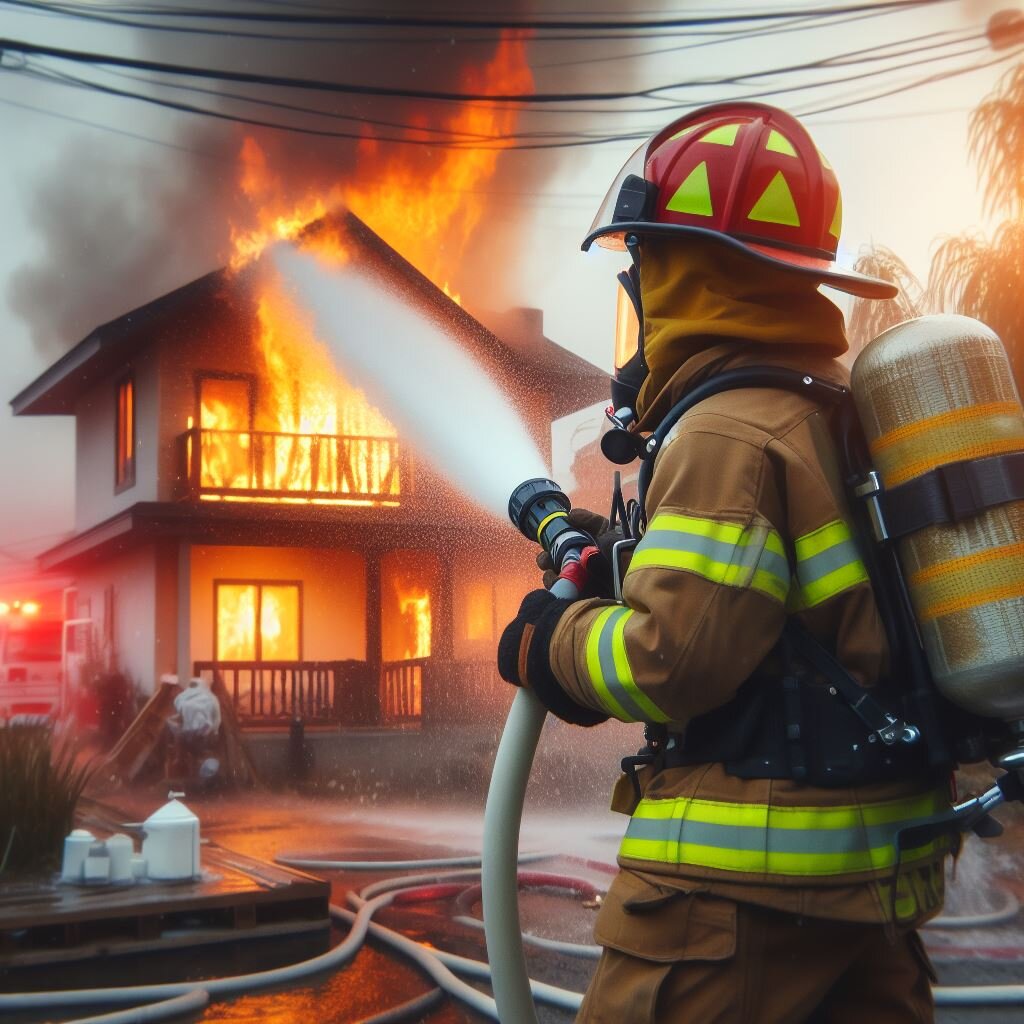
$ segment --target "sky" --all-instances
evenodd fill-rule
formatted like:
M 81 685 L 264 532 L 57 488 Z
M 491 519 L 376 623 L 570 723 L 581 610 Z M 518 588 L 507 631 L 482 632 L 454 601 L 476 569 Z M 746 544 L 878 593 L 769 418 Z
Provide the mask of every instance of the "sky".
M 22 571 L 25 558 L 54 543 L 71 528 L 75 485 L 73 420 L 69 417 L 13 417 L 6 402 L 98 323 L 89 310 L 133 307 L 212 268 L 217 262 L 188 232 L 201 233 L 189 177 L 176 178 L 184 146 L 188 161 L 216 163 L 203 187 L 229 188 L 224 130 L 192 116 L 30 78 L 17 55 L 8 52 L 0 63 L 0 224 L 0 317 L 4 356 L 0 369 L 0 578 Z M 849 264 L 864 245 L 882 243 L 898 252 L 919 276 L 926 276 L 931 249 L 941 237 L 986 227 L 977 178 L 967 152 L 968 112 L 991 90 L 1006 64 L 847 109 L 808 115 L 805 122 L 834 167 L 843 188 L 845 223 L 840 258 Z M 494 237 L 501 288 L 486 300 L 541 307 L 548 337 L 606 369 L 611 363 L 617 256 L 596 249 L 584 256 L 578 246 L 607 187 L 638 142 L 624 141 L 590 147 L 502 154 L 497 191 L 475 232 Z M 1016 3 L 954 0 L 837 26 L 694 47 L 696 35 L 565 43 L 530 41 L 528 51 L 536 88 L 551 91 L 632 89 L 786 66 L 910 39 L 927 46 L 980 31 L 989 16 Z M 145 39 L 136 31 L 28 11 L 0 2 L 0 36 L 57 46 L 125 54 L 172 55 L 183 63 L 211 56 L 186 38 Z M 526 116 L 520 126 L 537 128 L 568 124 L 610 132 L 652 132 L 693 106 L 740 94 L 718 85 L 670 95 L 663 111 L 636 112 L 637 103 L 619 104 L 614 113 Z M 814 90 L 781 91 L 761 97 L 800 114 L 866 95 L 932 72 L 1001 56 L 984 51 L 880 77 L 869 63 L 838 71 L 865 75 L 857 81 Z M 377 45 L 372 62 L 342 64 L 337 76 L 389 82 L 424 81 L 440 61 L 406 39 L 399 45 Z M 38 305 L 62 304 L 65 336 L 41 340 L 24 317 L 24 267 L 50 261 Z M 620 3 L 587 4 L 587 14 L 619 18 L 709 12 L 710 4 L 649 0 L 643 10 Z M 558 426 L 555 471 L 564 473 L 574 445 L 592 438 L 601 422 L 592 412 Z M 578 0 L 518 5 L 464 3 L 465 11 L 551 15 L 582 10 Z M 65 211 L 75 208 L 76 238 L 54 259 L 47 254 L 54 211 Z M 743 7 L 732 1 L 713 6 L 714 12 L 769 7 L 811 12 L 823 0 L 781 0 Z M 156 238 L 146 204 L 173 196 L 174 217 Z M 744 84 L 746 91 L 785 90 L 809 80 L 791 73 Z M 146 295 L 138 293 L 137 241 L 147 231 Z M 453 0 L 417 5 L 417 12 L 443 14 L 457 7 Z M 113 292 L 97 307 L 87 292 L 98 279 Z M 301 151 L 306 138 L 295 135 L 287 144 Z M 953 48 L 985 46 L 982 39 Z M 921 57 L 951 52 L 935 48 Z

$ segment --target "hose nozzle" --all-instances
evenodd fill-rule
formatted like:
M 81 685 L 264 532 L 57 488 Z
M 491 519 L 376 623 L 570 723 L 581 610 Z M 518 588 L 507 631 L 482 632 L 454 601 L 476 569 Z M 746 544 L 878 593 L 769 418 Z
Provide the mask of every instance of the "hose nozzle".
M 554 481 L 544 478 L 535 478 L 523 482 L 512 491 L 508 506 L 509 518 L 519 531 L 530 540 L 539 543 L 552 558 L 556 572 L 560 573 L 566 562 L 579 560 L 581 551 L 595 545 L 593 538 L 569 524 L 567 516 L 571 508 L 570 500 Z

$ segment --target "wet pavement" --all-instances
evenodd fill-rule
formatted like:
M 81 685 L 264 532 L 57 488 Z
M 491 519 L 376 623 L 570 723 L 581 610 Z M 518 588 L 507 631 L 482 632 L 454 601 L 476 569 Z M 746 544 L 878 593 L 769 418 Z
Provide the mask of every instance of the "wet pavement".
M 454 808 L 407 802 L 263 793 L 229 800 L 212 798 L 187 801 L 200 816 L 204 836 L 230 849 L 268 860 L 280 855 L 330 860 L 390 860 L 473 855 L 480 851 L 483 805 L 471 799 Z M 258 992 L 209 1007 L 195 1019 L 214 1024 L 251 1021 L 255 1024 L 354 1024 L 429 990 L 432 983 L 400 956 L 370 940 L 347 966 L 307 985 Z M 601 865 L 611 865 L 625 818 L 596 809 L 546 807 L 530 810 L 523 825 L 521 850 L 551 854 L 524 869 L 579 877 L 605 889 L 611 876 Z M 156 957 L 122 958 L 103 967 L 103 983 L 118 985 L 249 972 L 309 957 L 325 949 L 323 934 L 210 948 Z M 1020 913 L 1012 925 L 970 930 L 928 930 L 927 937 L 944 984 L 1024 983 L 1024 932 Z M 947 904 L 947 914 L 980 913 L 998 906 L 1007 887 L 1023 898 L 1019 855 L 1012 839 L 1005 838 L 983 849 L 974 840 L 960 861 Z M 414 938 L 479 961 L 485 958 L 482 932 L 452 920 L 464 910 L 451 897 L 381 911 L 374 920 Z M 578 895 L 529 891 L 521 897 L 523 924 L 537 935 L 588 944 L 595 911 Z M 531 949 L 527 959 L 533 978 L 582 992 L 595 962 Z M 1002 1024 L 1023 1019 L 1021 1007 L 940 1009 L 937 1019 L 943 1024 Z M 347 894 L 404 871 L 316 871 L 331 882 L 333 903 L 344 905 Z M 418 1019 L 434 1024 L 457 1024 L 484 1019 L 449 1001 Z M 62 969 L 62 977 L 45 979 L 49 988 L 93 984 L 98 968 L 94 965 Z M 117 798 L 127 820 L 137 820 L 153 807 L 153 798 L 122 795 Z M 570 1022 L 571 1013 L 541 1008 L 541 1024 Z M 468 912 L 479 916 L 479 900 L 472 900 Z M 11 1017 L 11 1024 L 33 1019 Z M 993 889 L 993 877 L 1003 889 Z

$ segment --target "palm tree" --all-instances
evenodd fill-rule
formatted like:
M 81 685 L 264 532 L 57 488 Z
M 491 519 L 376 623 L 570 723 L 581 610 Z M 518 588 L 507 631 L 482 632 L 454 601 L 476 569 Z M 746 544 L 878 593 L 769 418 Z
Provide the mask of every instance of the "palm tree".
M 896 253 L 883 246 L 874 246 L 860 254 L 853 267 L 858 272 L 894 283 L 901 289 L 897 296 L 888 300 L 854 299 L 848 321 L 848 332 L 851 354 L 856 355 L 871 339 L 890 327 L 926 312 L 926 298 L 921 284 L 913 273 Z
M 929 293 L 938 308 L 953 309 L 984 321 L 1003 339 L 1020 386 L 1024 359 L 1024 65 L 1015 66 L 1005 75 L 996 88 L 970 116 L 970 153 L 981 168 L 986 211 L 1006 216 L 991 241 L 978 234 L 946 238 L 934 255 L 929 280 Z
M 1001 337 L 1007 349 L 1019 386 L 1024 382 L 1024 64 L 1012 68 L 972 114 L 969 129 L 970 151 L 981 171 L 986 211 L 1006 216 L 991 239 L 976 233 L 944 238 L 934 254 L 925 290 L 899 257 L 884 247 L 876 247 L 861 255 L 855 265 L 858 270 L 893 281 L 901 287 L 901 296 L 889 301 L 854 300 L 850 317 L 851 348 L 855 352 L 882 330 L 912 316 L 935 311 L 956 311 L 984 321 Z

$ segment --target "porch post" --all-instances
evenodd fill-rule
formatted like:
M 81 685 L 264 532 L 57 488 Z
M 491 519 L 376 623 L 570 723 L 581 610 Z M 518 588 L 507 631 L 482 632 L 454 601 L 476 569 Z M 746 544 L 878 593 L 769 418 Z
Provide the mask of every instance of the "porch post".
M 365 554 L 366 573 L 365 578 L 366 601 L 365 610 L 366 632 L 366 693 L 360 703 L 368 724 L 377 724 L 381 718 L 382 654 L 382 613 L 381 560 L 380 551 L 372 550 Z
M 183 686 L 192 674 L 191 629 L 191 544 L 186 539 L 178 543 L 177 582 L 177 633 L 176 666 L 178 678 Z

